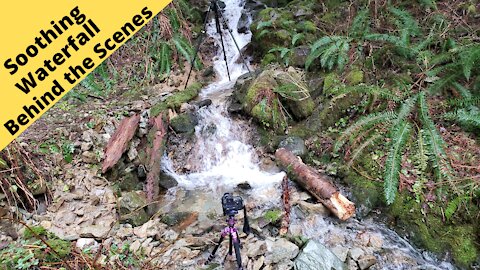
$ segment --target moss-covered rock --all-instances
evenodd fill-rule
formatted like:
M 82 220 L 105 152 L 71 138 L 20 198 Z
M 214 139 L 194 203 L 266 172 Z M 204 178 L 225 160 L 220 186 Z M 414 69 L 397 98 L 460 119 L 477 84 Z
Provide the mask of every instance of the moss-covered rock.
M 362 70 L 356 69 L 354 69 L 347 73 L 347 74 L 345 79 L 349 85 L 356 85 L 361 83 L 364 82 L 364 74 Z
M 397 227 L 405 230 L 409 237 L 414 243 L 431 251 L 438 253 L 449 251 L 452 253 L 453 258 L 456 263 L 464 267 L 470 266 L 480 255 L 480 247 L 475 242 L 476 237 L 479 229 L 478 224 L 454 224 L 444 222 L 441 217 L 433 213 L 424 214 L 422 210 L 422 205 L 411 196 L 405 192 L 397 195 L 395 202 L 390 207 L 390 212 L 397 222 Z
M 148 221 L 148 216 L 144 208 L 147 204 L 146 198 L 143 192 L 137 191 L 128 192 L 122 193 L 122 196 L 118 199 L 118 203 L 117 207 L 120 215 L 120 221 L 124 222 L 128 222 L 134 226 L 139 226 L 143 224 Z
M 182 133 L 193 134 L 195 130 L 195 126 L 197 125 L 198 121 L 194 114 L 190 113 L 183 113 L 173 117 L 170 121 L 170 125 L 173 129 L 174 131 L 178 133 Z
M 160 113 L 165 111 L 169 109 L 176 109 L 180 108 L 181 104 L 188 102 L 198 96 L 199 92 L 202 88 L 202 84 L 197 82 L 191 85 L 184 90 L 178 91 L 174 93 L 170 96 L 165 99 L 165 100 L 158 103 L 151 108 L 151 116 L 154 117 L 158 116 Z

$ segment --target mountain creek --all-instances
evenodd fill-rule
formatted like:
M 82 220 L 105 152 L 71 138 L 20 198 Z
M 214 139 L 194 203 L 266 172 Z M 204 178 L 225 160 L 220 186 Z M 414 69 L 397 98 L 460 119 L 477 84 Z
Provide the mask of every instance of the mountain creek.
M 479 222 L 447 225 L 423 212 L 419 202 L 399 190 L 392 205 L 384 204 L 383 183 L 365 176 L 364 172 L 337 159 L 322 160 L 334 143 L 325 130 L 337 129 L 339 121 L 348 121 L 352 106 L 363 101 L 358 93 L 331 105 L 324 94 L 332 85 L 343 83 L 355 85 L 365 80 L 363 70 L 352 68 L 343 80 L 331 73 L 306 74 L 295 63 L 306 61 L 305 47 L 295 47 L 290 67 L 267 63 L 269 56 L 264 57 L 261 64 L 254 62 L 262 47 L 281 38 L 282 30 L 272 30 L 273 38 L 256 38 L 263 27 L 258 19 L 267 16 L 273 21 L 284 16 L 292 16 L 308 28 L 307 19 L 315 16 L 316 1 L 275 1 L 225 0 L 218 5 L 223 34 L 219 35 L 214 15 L 205 20 L 205 39 L 199 48 L 205 65 L 203 71 L 194 69 L 187 88 L 188 64 L 183 72 L 174 71 L 165 80 L 138 93 L 125 92 L 121 97 L 108 99 L 90 96 L 92 101 L 78 105 L 58 104 L 16 140 L 19 157 L 33 148 L 44 149 L 45 158 L 34 157 L 35 164 L 52 176 L 48 184 L 33 169 L 25 175 L 33 175 L 32 193 L 36 200 L 33 211 L 7 205 L 5 193 L 1 193 L 0 217 L 13 213 L 29 227 L 9 220 L 0 220 L 0 249 L 7 253 L 9 244 L 42 237 L 69 262 L 65 269 L 231 269 L 237 269 L 235 253 L 227 257 L 229 240 L 224 240 L 210 263 L 206 262 L 228 222 L 222 208 L 222 196 L 227 192 L 240 196 L 245 205 L 251 231 L 248 235 L 241 230 L 246 220 L 242 209 L 234 215 L 241 245 L 240 253 L 244 270 L 312 269 L 476 269 L 480 263 L 478 238 Z M 284 148 L 300 158 L 317 173 L 328 176 L 337 190 L 355 204 L 355 215 L 342 221 L 308 189 L 292 176 L 290 168 L 280 166 L 274 153 L 279 148 Z M 304 98 L 293 100 L 274 97 L 269 91 L 280 85 L 293 81 L 311 90 Z M 75 252 L 96 258 L 94 264 L 81 267 L 68 257 Z M 381 157 L 370 161 L 359 155 L 362 166 L 378 172 Z M 71 161 L 65 163 L 65 148 L 56 149 L 60 141 L 71 141 Z M 117 149 L 116 160 L 110 165 L 104 165 L 112 156 L 108 149 Z M 283 122 L 283 110 L 288 111 L 295 124 Z M 129 137 L 121 147 L 111 142 L 125 137 Z M 200 35 L 203 25 L 197 23 L 192 30 Z M 193 1 L 200 6 L 209 7 L 205 1 Z M 19 269 L 42 269 L 34 265 Z M 152 175 L 155 188 L 148 187 Z M 324 6 L 341 1 L 325 1 Z M 380 155 L 377 150 L 366 155 Z M 287 195 L 288 212 L 284 207 Z M 300 89 L 296 94 L 305 95 Z M 275 105 L 276 100 L 284 103 Z

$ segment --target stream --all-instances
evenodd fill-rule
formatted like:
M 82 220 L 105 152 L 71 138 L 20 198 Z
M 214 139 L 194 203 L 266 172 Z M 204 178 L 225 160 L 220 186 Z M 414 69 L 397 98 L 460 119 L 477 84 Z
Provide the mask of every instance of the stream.
M 163 171 L 176 179 L 179 183 L 178 187 L 169 190 L 163 211 L 195 211 L 199 213 L 199 222 L 208 219 L 209 213 L 222 214 L 220 199 L 224 192 L 233 192 L 242 196 L 246 203 L 253 218 L 274 207 L 281 208 L 281 181 L 286 173 L 276 170 L 265 171 L 261 169 L 261 161 L 255 149 L 248 142 L 251 135 L 251 129 L 247 123 L 241 120 L 231 118 L 227 112 L 228 98 L 238 77 L 247 72 L 245 65 L 238 63 L 239 53 L 229 33 L 225 28 L 223 38 L 231 80 L 229 80 L 221 46 L 217 46 L 217 52 L 213 62 L 217 80 L 203 89 L 200 94 L 201 99 L 212 99 L 212 105 L 200 108 L 198 112 L 199 122 L 195 129 L 195 144 L 188 159 L 194 163 L 193 173 L 183 175 L 175 173 L 171 160 L 165 155 L 162 161 Z M 341 222 L 327 215 L 317 214 L 305 214 L 298 211 L 292 211 L 290 231 L 318 241 L 328 247 L 339 246 L 351 253 L 362 240 L 361 234 L 368 234 L 372 240 L 372 235 L 381 240 L 381 248 L 375 251 L 376 264 L 370 269 L 457 269 L 447 261 L 441 261 L 431 254 L 417 249 L 396 233 L 372 218 L 367 218 L 360 220 L 353 218 L 345 222 Z M 224 18 L 228 18 L 228 26 L 241 49 L 250 42 L 251 33 L 241 34 L 237 32 L 237 25 L 243 10 L 244 0 L 225 0 L 226 7 L 223 11 Z M 215 40 L 216 44 L 220 45 L 220 38 L 216 30 L 215 22 L 212 18 L 207 24 L 207 35 Z M 248 190 L 238 191 L 237 185 L 246 182 L 252 187 Z

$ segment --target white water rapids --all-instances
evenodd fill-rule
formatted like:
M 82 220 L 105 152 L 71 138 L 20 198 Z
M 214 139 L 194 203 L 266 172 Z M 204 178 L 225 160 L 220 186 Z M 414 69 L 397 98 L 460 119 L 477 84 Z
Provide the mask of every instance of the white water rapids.
M 172 163 L 166 155 L 162 161 L 163 171 L 172 176 L 178 181 L 179 186 L 169 193 L 171 199 L 169 207 L 178 210 L 198 211 L 200 221 L 210 211 L 221 212 L 220 198 L 224 192 L 232 192 L 239 183 L 248 182 L 252 189 L 242 195 L 244 199 L 258 211 L 281 205 L 281 192 L 280 183 L 284 177 L 284 173 L 271 173 L 262 171 L 259 166 L 260 162 L 257 154 L 252 146 L 247 143 L 249 135 L 246 131 L 246 123 L 230 118 L 227 109 L 227 98 L 232 92 L 233 85 L 238 77 L 247 72 L 246 67 L 238 59 L 240 55 L 229 33 L 224 28 L 223 37 L 231 81 L 229 81 L 225 64 L 219 36 L 216 29 L 215 22 L 212 18 L 207 25 L 207 35 L 216 40 L 217 50 L 213 65 L 218 80 L 203 89 L 200 95 L 202 99 L 211 99 L 213 104 L 198 110 L 199 122 L 195 130 L 195 145 L 189 158 L 195 160 L 197 168 L 194 173 L 183 175 L 176 174 L 172 167 Z M 369 219 L 360 221 L 353 219 L 343 222 L 321 216 L 302 217 L 292 213 L 291 227 L 295 227 L 306 237 L 316 239 L 323 243 L 327 235 L 337 235 L 343 237 L 347 246 L 359 232 L 368 232 L 382 235 L 383 241 L 382 254 L 375 254 L 377 260 L 376 269 L 408 269 L 395 263 L 394 256 L 403 256 L 417 263 L 416 269 L 456 269 L 452 264 L 434 259 L 429 253 L 417 250 L 397 234 L 385 226 Z M 245 0 L 225 0 L 226 8 L 222 11 L 240 49 L 250 42 L 251 33 L 241 34 L 237 32 L 237 25 L 242 13 Z

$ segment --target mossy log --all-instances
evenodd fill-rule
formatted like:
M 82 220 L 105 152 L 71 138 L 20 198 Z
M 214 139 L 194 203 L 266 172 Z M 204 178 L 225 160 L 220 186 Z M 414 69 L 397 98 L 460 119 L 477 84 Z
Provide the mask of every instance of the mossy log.
M 346 220 L 355 214 L 355 205 L 340 193 L 338 189 L 332 184 L 328 176 L 319 173 L 312 168 L 304 164 L 300 158 L 284 148 L 281 148 L 276 151 L 275 156 L 277 161 L 287 172 L 290 177 L 297 182 L 329 209 L 337 217 L 342 220 Z

